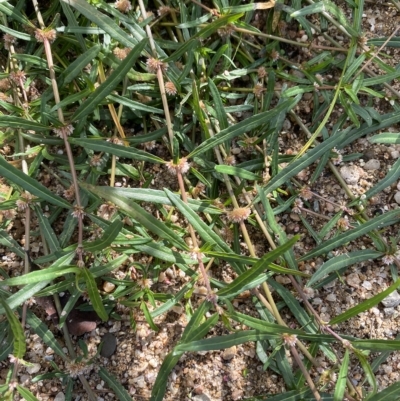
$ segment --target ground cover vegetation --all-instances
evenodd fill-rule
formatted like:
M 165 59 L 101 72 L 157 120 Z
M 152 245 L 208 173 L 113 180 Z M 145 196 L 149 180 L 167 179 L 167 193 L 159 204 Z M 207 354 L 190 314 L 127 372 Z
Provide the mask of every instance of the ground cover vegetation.
M 89 378 L 97 374 L 115 400 L 132 400 L 130 389 L 98 361 L 102 347 L 91 353 L 82 335 L 126 313 L 133 333 L 140 319 L 154 333 L 160 329 L 157 319 L 174 310 L 184 316 L 184 330 L 166 354 L 151 387 L 150 400 L 174 399 L 168 386 L 171 374 L 184 354 L 224 350 L 252 341 L 263 370 L 274 372 L 283 382 L 286 393 L 271 395 L 267 388 L 257 393 L 258 400 L 397 400 L 400 381 L 384 385 L 377 380 L 377 371 L 400 345 L 394 337 L 365 338 L 347 329 L 393 294 L 399 286 L 398 231 L 400 212 L 393 197 L 400 173 L 399 135 L 400 109 L 395 82 L 400 74 L 395 54 L 399 45 L 396 28 L 384 36 L 366 30 L 366 6 L 364 0 L 243 2 L 236 0 L 151 2 L 119 0 L 114 3 L 97 0 L 24 1 L 0 2 L 0 29 L 3 33 L 0 80 L 0 197 L 0 240 L 2 256 L 0 299 L 0 358 L 4 372 L 0 389 L 2 399 L 38 400 L 33 384 L 53 379 L 62 384 L 66 401 L 75 399 L 76 390 L 84 388 L 86 400 L 98 399 Z M 349 281 L 361 267 L 384 278 L 365 296 L 325 311 L 327 288 L 367 288 Z M 29 386 L 20 383 L 21 372 L 30 367 L 27 336 L 34 334 L 54 355 L 44 360 L 48 369 L 32 378 Z M 369 177 L 362 163 L 372 147 L 391 147 L 384 166 Z M 381 5 L 382 15 L 399 12 L 395 1 Z M 242 313 L 237 300 L 246 299 L 251 312 Z M 90 309 L 96 313 L 94 319 L 81 319 Z M 183 279 L 171 283 L 171 270 Z M 250 399 L 245 392 L 231 399 Z

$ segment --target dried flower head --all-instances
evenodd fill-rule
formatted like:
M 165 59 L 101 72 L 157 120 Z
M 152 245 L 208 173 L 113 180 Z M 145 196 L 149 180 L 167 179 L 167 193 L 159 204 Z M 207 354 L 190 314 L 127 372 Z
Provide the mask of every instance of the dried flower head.
M 303 206 L 303 201 L 302 203 L 301 199 L 297 198 L 298 199 L 295 199 L 293 204 L 292 211 L 292 212 L 297 214 L 301 214 L 302 210 L 301 209 Z
M 99 155 L 93 155 L 90 160 L 90 165 L 93 167 L 97 167 L 101 166 L 102 162 L 102 157 L 99 153 Z
M 75 205 L 73 211 L 71 213 L 72 216 L 78 219 L 79 218 L 83 218 L 84 214 L 85 216 L 84 208 L 81 206 Z
M 16 211 L 15 209 L 7 209 L 5 210 L 1 210 L 0 212 L 0 216 L 2 216 L 7 220 L 11 220 L 15 217 L 17 212 Z M 1 217 L 0 220 L 1 222 Z
M 11 86 L 10 82 L 8 78 L 5 78 L 0 80 L 0 90 L 2 91 L 6 91 L 11 88 Z
M 26 75 L 24 71 L 11 71 L 9 75 L 9 79 L 17 85 L 22 85 L 26 80 Z
M 191 193 L 194 198 L 198 197 L 200 194 L 205 192 L 205 188 L 206 188 L 205 184 L 201 182 L 198 182 L 196 186 L 192 189 Z
M 35 37 L 37 41 L 42 43 L 46 40 L 52 43 L 55 41 L 56 37 L 56 30 L 52 29 L 48 30 L 36 29 L 35 32 Z
M 165 83 L 165 90 L 168 95 L 175 95 L 177 94 L 177 90 L 173 82 L 169 81 Z
M 55 128 L 53 130 L 54 133 L 61 138 L 64 138 L 64 136 L 69 136 L 73 133 L 74 129 L 73 125 L 72 124 L 68 124 L 61 127 Z
M 93 368 L 93 364 L 92 364 L 87 361 L 81 360 L 83 361 L 78 361 L 66 362 L 65 367 L 70 376 L 70 377 L 75 378 L 80 375 L 88 374 Z
M 147 278 L 138 278 L 137 281 L 136 281 L 139 286 L 143 289 L 149 288 L 153 285 L 153 281 L 151 279 Z
M 278 54 L 280 53 L 275 50 L 272 50 L 271 53 L 271 59 L 275 62 L 279 59 L 280 55 Z
M 173 160 L 170 161 L 166 163 L 167 168 L 170 173 L 176 175 L 178 171 L 182 174 L 183 174 L 187 173 L 190 167 L 190 164 L 188 163 L 186 158 L 182 158 L 177 161 L 176 165 Z
M 132 8 L 131 2 L 127 0 L 117 0 L 115 4 L 115 6 L 119 11 L 124 13 L 128 13 Z
M 239 223 L 245 221 L 249 217 L 251 212 L 250 208 L 246 207 L 239 207 L 241 208 L 236 208 L 231 211 L 227 212 L 227 216 L 229 221 L 236 223 Z
M 6 50 L 10 50 L 10 46 L 13 44 L 15 44 L 17 40 L 16 39 L 15 37 L 9 34 L 4 34 L 3 37 L 4 42 L 4 46 Z
M 236 159 L 234 155 L 229 155 L 225 157 L 224 162 L 226 165 L 230 165 L 232 166 L 236 164 Z
M 310 189 L 308 186 L 303 186 L 305 187 L 302 187 L 299 193 L 299 196 L 305 200 L 309 200 L 312 199 L 313 195 L 312 191 Z
M 132 49 L 127 47 L 123 48 L 122 49 L 117 47 L 118 48 L 114 48 L 113 53 L 117 58 L 121 60 L 125 59 Z
M 264 92 L 264 88 L 263 84 L 259 83 L 258 83 L 254 86 L 253 91 L 254 95 L 259 98 L 259 96 L 260 98 L 263 92 Z
M 343 156 L 340 153 L 336 148 L 334 148 L 331 150 L 337 154 L 336 157 L 332 157 L 331 159 L 332 161 L 335 165 L 339 165 L 342 161 L 343 160 Z
M 387 254 L 382 257 L 382 262 L 387 265 L 389 265 L 393 264 L 395 260 L 395 256 L 391 254 Z
M 163 6 L 159 7 L 159 8 L 157 12 L 160 17 L 164 16 L 170 12 L 171 10 L 172 9 L 168 6 Z
M 258 78 L 262 79 L 263 78 L 267 75 L 267 72 L 264 66 L 260 66 L 262 67 L 259 67 L 257 71 L 258 77 Z
M 71 185 L 68 189 L 64 190 L 63 195 L 67 200 L 72 201 L 74 199 L 75 195 L 75 190 L 73 185 Z
M 98 215 L 106 220 L 110 220 L 110 219 L 116 211 L 117 210 L 115 205 L 109 202 L 106 203 L 101 205 L 99 208 L 97 213 Z
M 297 335 L 293 334 L 283 333 L 281 337 L 283 341 L 284 344 L 290 347 L 296 346 L 295 345 L 297 341 Z
M 31 194 L 28 192 L 26 192 L 20 196 L 22 197 L 16 201 L 17 209 L 20 211 L 25 211 L 29 206 L 31 204 L 35 201 L 36 197 L 35 197 Z
M 313 288 L 309 287 L 304 287 L 303 290 L 303 292 L 306 298 L 308 299 L 313 298 L 315 294 L 315 290 Z
M 148 72 L 151 73 L 156 74 L 159 68 L 163 73 L 167 71 L 168 65 L 168 64 L 161 61 L 161 60 L 154 58 L 151 57 L 146 61 L 147 67 Z
M 1 92 L 0 93 L 0 100 L 3 101 L 8 102 L 12 102 L 12 98 L 11 97 L 6 95 L 5 93 Z
M 231 24 L 229 24 L 224 27 L 217 30 L 218 34 L 223 38 L 226 38 L 230 36 L 231 36 L 234 31 L 234 26 Z
M 348 230 L 350 228 L 350 224 L 346 216 L 341 218 L 337 221 L 337 226 L 339 230 L 344 231 Z

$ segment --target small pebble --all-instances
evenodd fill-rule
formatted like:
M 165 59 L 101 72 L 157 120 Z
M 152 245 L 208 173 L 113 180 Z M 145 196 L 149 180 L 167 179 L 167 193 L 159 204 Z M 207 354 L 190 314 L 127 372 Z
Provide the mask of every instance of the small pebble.
M 340 173 L 343 179 L 349 184 L 355 184 L 359 181 L 360 175 L 360 169 L 356 166 L 352 165 L 354 166 L 345 166 L 340 169 Z
M 390 316 L 394 315 L 395 309 L 392 307 L 387 307 L 389 308 L 384 308 L 384 313 L 386 317 L 392 317 Z
M 65 401 L 65 397 L 64 393 L 60 392 L 55 396 L 54 401 Z
M 117 342 L 116 338 L 113 334 L 109 333 L 107 333 L 103 336 L 102 340 L 103 344 L 100 354 L 100 355 L 107 358 L 114 354 L 115 350 L 116 350 Z
M 400 191 L 396 192 L 394 196 L 394 200 L 395 200 L 397 204 L 400 204 Z
M 193 401 L 212 401 L 212 400 L 208 395 L 203 393 L 204 394 L 196 395 L 193 397 L 192 398 Z
M 358 288 L 361 281 L 357 273 L 350 273 L 346 278 L 346 280 L 347 284 L 353 287 Z
M 108 293 L 112 292 L 115 288 L 116 287 L 115 284 L 111 283 L 106 281 L 106 282 L 103 283 L 103 287 L 104 291 Z
M 336 300 L 336 295 L 334 294 L 328 294 L 326 298 L 327 301 L 331 302 L 335 302 Z
M 379 170 L 381 166 L 380 163 L 380 161 L 376 159 L 370 159 L 366 164 L 365 162 L 364 169 L 367 170 Z
M 32 366 L 28 366 L 27 369 L 26 369 L 29 374 L 33 374 L 39 372 L 39 371 L 41 367 L 42 366 L 38 363 L 33 363 Z
M 381 301 L 383 302 L 382 303 L 386 308 L 391 307 L 395 307 L 399 305 L 400 303 L 400 294 L 396 291 L 395 291 Z
M 236 346 L 232 346 L 232 347 L 225 349 L 222 354 L 222 358 L 225 360 L 230 360 L 234 358 L 237 352 Z
M 371 290 L 372 289 L 372 285 L 371 282 L 367 281 L 364 281 L 362 284 L 362 286 L 368 290 Z

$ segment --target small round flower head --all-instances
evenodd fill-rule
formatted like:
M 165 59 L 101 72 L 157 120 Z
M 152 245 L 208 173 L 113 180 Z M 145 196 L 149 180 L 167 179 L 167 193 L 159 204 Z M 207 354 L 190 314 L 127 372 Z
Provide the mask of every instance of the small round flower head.
M 339 230 L 344 231 L 348 230 L 350 226 L 350 224 L 347 218 L 345 217 L 341 217 L 337 222 L 337 226 Z
M 177 94 L 177 90 L 173 82 L 169 81 L 165 83 L 165 90 L 167 94 L 172 96 Z
M 11 86 L 10 82 L 8 78 L 5 78 L 0 80 L 0 90 L 3 91 L 7 91 Z
M 93 368 L 93 364 L 88 364 L 87 362 L 83 361 L 73 361 L 69 362 L 66 362 L 65 368 L 70 377 L 75 378 L 80 375 L 88 374 Z
M 71 213 L 72 216 L 76 218 L 83 218 L 83 217 L 85 214 L 84 210 L 82 206 L 78 206 L 76 205 L 75 204 L 74 209 Z
M 113 51 L 113 53 L 118 59 L 123 60 L 124 60 L 132 49 L 130 48 L 121 48 L 123 49 L 116 47 Z
M 90 165 L 93 167 L 97 167 L 101 166 L 102 162 L 102 156 L 100 155 L 93 155 L 90 160 Z
M 246 207 L 239 207 L 241 208 L 236 208 L 231 211 L 227 212 L 227 216 L 228 220 L 235 223 L 239 223 L 244 221 L 247 220 L 250 215 L 251 211 L 250 208 Z
M 226 38 L 230 36 L 231 36 L 234 31 L 234 26 L 231 24 L 229 24 L 224 27 L 217 30 L 218 34 L 223 38 Z
M 171 9 L 170 8 L 169 6 L 161 6 L 158 10 L 157 12 L 160 17 L 164 16 L 169 13 Z
M 124 13 L 128 13 L 132 8 L 131 2 L 127 0 L 117 0 L 115 4 L 115 6 L 119 11 Z
M 338 165 L 342 162 L 343 158 L 343 157 L 336 148 L 331 149 L 338 154 L 337 155 L 337 156 L 332 158 L 332 163 L 333 161 L 334 165 Z
M 159 68 L 163 73 L 167 71 L 168 65 L 168 64 L 165 63 L 158 59 L 150 57 L 146 62 L 148 72 L 151 73 L 156 74 Z
M 49 30 L 36 29 L 35 32 L 35 37 L 37 41 L 42 43 L 46 40 L 52 43 L 55 41 L 56 37 L 56 30 L 53 29 Z
M 53 130 L 54 133 L 61 138 L 64 138 L 64 136 L 69 136 L 73 133 L 74 129 L 73 125 L 72 124 L 68 124 L 61 127 L 55 128 Z
M 305 200 L 309 200 L 312 199 L 313 195 L 313 194 L 308 186 L 303 186 L 305 187 L 302 187 L 299 193 L 299 196 Z
M 279 54 L 276 50 L 272 50 L 271 54 L 271 58 L 274 62 L 278 60 L 280 56 Z
M 16 43 L 16 38 L 13 36 L 9 34 L 4 34 L 3 37 L 4 42 L 4 46 L 6 50 L 10 50 L 10 47 L 11 45 Z
M 297 336 L 294 334 L 283 333 L 281 337 L 282 337 L 283 343 L 288 346 L 291 347 L 295 346 L 295 345 L 297 341 Z
M 267 75 L 267 72 L 264 66 L 262 66 L 258 68 L 257 72 L 258 78 L 262 79 L 263 78 Z
M 182 174 L 183 174 L 187 173 L 190 167 L 190 164 L 188 163 L 186 158 L 182 158 L 177 161 L 176 165 L 173 160 L 170 161 L 166 163 L 167 168 L 170 173 L 176 175 L 178 171 Z
M 259 98 L 260 96 L 261 98 L 261 96 L 264 91 L 264 86 L 260 83 L 258 83 L 254 86 L 253 91 L 254 95 Z
M 106 220 L 110 220 L 110 219 L 116 211 L 117 210 L 115 205 L 109 202 L 106 203 L 101 205 L 99 208 L 97 213 L 98 215 Z
M 313 288 L 309 287 L 304 287 L 303 290 L 303 292 L 306 298 L 309 299 L 314 297 L 315 291 Z
M 225 157 L 224 162 L 227 166 L 228 165 L 232 166 L 236 164 L 236 159 L 234 155 L 229 155 Z
M 25 192 L 22 196 L 21 194 L 21 198 L 16 201 L 17 209 L 20 211 L 25 211 L 34 200 L 35 198 L 33 195 L 28 192 Z
M 70 187 L 63 192 L 63 196 L 68 200 L 71 201 L 74 199 L 75 195 L 75 190 L 73 185 L 70 186 Z
M 387 265 L 389 265 L 393 264 L 395 260 L 395 256 L 391 254 L 387 254 L 382 257 L 382 262 Z
M 9 75 L 10 80 L 16 84 L 17 85 L 22 85 L 26 80 L 26 75 L 24 71 L 11 71 Z
M 301 209 L 303 206 L 303 201 L 302 203 L 301 199 L 298 198 L 294 200 L 293 209 L 292 207 L 292 212 L 297 214 L 301 214 Z

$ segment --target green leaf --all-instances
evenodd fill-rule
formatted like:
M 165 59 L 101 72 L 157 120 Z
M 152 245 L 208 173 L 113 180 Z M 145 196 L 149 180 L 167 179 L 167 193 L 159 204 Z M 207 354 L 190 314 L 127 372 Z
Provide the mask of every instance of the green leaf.
M 291 110 L 298 102 L 302 98 L 299 94 L 295 99 L 289 99 L 284 101 L 276 107 L 270 110 L 255 115 L 221 131 L 219 133 L 203 142 L 186 157 L 191 158 L 205 152 L 220 144 L 230 140 L 261 125 L 266 123 L 275 116 L 282 112 Z
M 14 184 L 18 185 L 31 194 L 36 196 L 42 200 L 46 201 L 57 206 L 69 209 L 71 205 L 65 200 L 55 194 L 32 177 L 28 176 L 21 171 L 17 169 L 6 161 L 3 157 L 0 157 L 0 175 L 2 176 Z
M 0 127 L 7 128 L 17 129 L 30 130 L 42 132 L 43 131 L 47 131 L 51 129 L 50 127 L 43 125 L 34 121 L 30 121 L 26 119 L 18 117 L 6 115 L 6 116 L 2 115 L 4 116 L 0 116 Z
M 189 250 L 183 239 L 178 236 L 175 232 L 170 229 L 162 222 L 161 222 L 134 202 L 128 201 L 127 198 L 118 197 L 106 189 L 108 187 L 96 187 L 91 185 L 80 183 L 84 188 L 97 195 L 107 200 L 112 202 L 127 214 L 153 233 L 169 241 L 180 249 Z
M 115 394 L 116 398 L 120 401 L 132 401 L 131 397 L 125 389 L 120 383 L 118 379 L 114 376 L 109 373 L 104 367 L 100 366 L 98 373 L 99 377 L 106 382 L 108 386 L 112 389 Z
M 57 340 L 54 335 L 43 320 L 39 319 L 35 314 L 28 309 L 27 312 L 27 322 L 30 326 L 46 345 L 47 345 L 58 355 L 66 361 L 69 359 L 65 354 L 61 346 Z
M 35 204 L 33 208 L 38 219 L 39 224 L 42 234 L 46 240 L 47 244 L 50 249 L 50 253 L 54 253 L 61 250 L 61 248 L 57 238 L 57 236 L 52 228 L 48 219 L 43 213 L 39 206 Z
M 140 111 L 148 112 L 149 113 L 162 114 L 165 112 L 161 109 L 158 109 L 154 107 L 147 105 L 147 104 L 134 101 L 123 96 L 113 94 L 108 96 L 107 95 L 107 100 L 111 102 L 112 103 L 118 103 L 120 104 L 128 107 L 135 111 L 135 110 Z
M 400 279 L 399 279 L 389 287 L 385 290 L 378 294 L 367 300 L 362 302 L 354 307 L 349 309 L 348 310 L 332 319 L 329 323 L 329 325 L 333 325 L 338 324 L 349 319 L 354 316 L 358 315 L 358 314 L 370 309 L 376 305 L 398 288 L 400 284 Z
M 380 229 L 386 226 L 395 224 L 400 221 L 400 212 L 397 210 L 393 210 L 382 215 L 376 217 L 368 221 L 364 222 L 355 228 L 347 231 L 329 240 L 323 242 L 305 255 L 299 258 L 299 261 L 307 260 L 328 252 L 368 233 L 373 230 Z
M 377 384 L 375 376 L 369 363 L 366 357 L 361 351 L 354 349 L 354 353 L 360 362 L 361 365 L 365 373 L 366 378 L 369 384 L 372 388 L 372 392 L 368 395 L 374 395 L 377 391 Z
M 294 236 L 285 244 L 266 254 L 251 268 L 242 274 L 224 288 L 218 291 L 218 297 L 222 298 L 227 297 L 231 297 L 236 295 L 243 291 L 243 287 L 250 281 L 254 279 L 263 272 L 268 269 L 270 263 L 277 259 L 281 255 L 295 244 L 299 238 L 299 236 Z
M 362 250 L 360 251 L 351 252 L 344 255 L 340 255 L 333 258 L 324 263 L 313 275 L 307 284 L 307 287 L 311 287 L 315 283 L 322 279 L 330 273 L 339 270 L 344 267 L 350 266 L 367 260 L 372 260 L 381 257 L 384 253 L 372 250 Z
M 99 53 L 102 47 L 101 45 L 94 45 L 78 57 L 70 64 L 68 66 L 60 75 L 58 80 L 65 85 L 72 81 L 75 77 L 81 74 L 84 67 L 86 67 L 89 63 L 93 61 Z
M 123 226 L 123 222 L 119 220 L 115 220 L 115 221 L 111 223 L 105 231 L 100 239 L 90 242 L 85 241 L 83 244 L 83 247 L 86 251 L 93 252 L 104 250 L 109 246 L 110 246 L 120 232 Z
M 368 141 L 372 143 L 394 144 L 400 144 L 400 133 L 383 132 L 377 135 L 372 136 L 368 138 Z
M 399 391 L 400 393 L 400 382 L 398 381 L 374 395 L 368 398 L 368 401 L 386 401 L 390 400 L 394 401 L 398 401 L 400 398 Z
M 87 291 L 91 302 L 94 309 L 100 318 L 104 321 L 108 321 L 108 315 L 105 309 L 101 298 L 98 290 L 96 282 L 89 269 L 83 268 L 80 271 L 80 275 L 84 278 L 86 285 Z
M 30 401 L 39 401 L 38 398 L 37 398 L 27 389 L 18 385 L 17 386 L 17 390 L 20 395 L 25 399 L 23 400 Z
M 67 140 L 71 143 L 93 150 L 106 153 L 113 154 L 122 158 L 126 158 L 153 163 L 164 164 L 165 162 L 164 160 L 147 152 L 132 147 L 128 147 L 121 145 L 117 145 L 102 139 L 98 139 L 76 138 L 71 137 Z
M 384 352 L 389 351 L 396 351 L 400 350 L 400 341 L 398 340 L 379 339 L 375 340 L 356 340 L 352 339 L 352 345 L 360 349 L 369 350 L 373 352 L 377 352 L 382 351 Z
M 0 244 L 6 247 L 9 251 L 14 252 L 21 258 L 25 259 L 25 252 L 18 242 L 12 238 L 10 236 L 5 230 L 0 230 Z
M 237 176 L 238 177 L 244 179 L 253 181 L 257 181 L 261 179 L 261 177 L 260 176 L 253 173 L 244 169 L 238 167 L 225 165 L 215 165 L 215 170 L 220 173 Z
M 126 75 L 147 44 L 147 39 L 144 39 L 137 44 L 134 48 L 115 70 L 107 77 L 106 81 L 101 84 L 87 99 L 86 101 L 81 104 L 75 112 L 71 119 L 71 121 L 79 120 L 91 113 L 104 99 L 107 96 L 112 92 L 121 80 L 123 80 Z M 74 6 L 73 3 L 77 0 L 72 0 L 70 4 Z
M 73 7 L 88 19 L 106 32 L 118 43 L 130 48 L 134 48 L 137 44 L 137 40 L 136 40 L 125 32 L 114 20 L 91 5 L 85 0 L 61 0 L 65 3 Z
M 342 361 L 337 380 L 335 387 L 334 396 L 334 401 L 342 401 L 344 398 L 344 393 L 346 389 L 347 377 L 349 365 L 349 351 L 350 350 L 346 349 L 345 354 Z
M 26 345 L 23 327 L 22 327 L 21 323 L 16 316 L 5 300 L 0 296 L 0 302 L 5 312 L 5 314 L 10 325 L 13 335 L 14 339 L 13 348 L 13 356 L 19 359 L 23 359 L 26 351 Z
M 216 114 L 219 124 L 220 130 L 227 129 L 229 126 L 226 112 L 223 105 L 220 94 L 217 88 L 212 79 L 208 79 L 208 84 L 213 100 Z
M 7 279 L 2 282 L 3 285 L 15 286 L 28 284 L 35 283 L 43 281 L 50 281 L 56 278 L 63 276 L 67 274 L 72 273 L 78 274 L 81 270 L 77 267 L 73 266 L 53 266 L 55 267 L 50 267 L 37 271 L 33 271 L 27 274 L 20 276 Z

